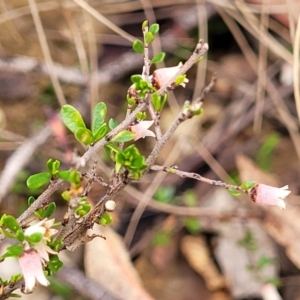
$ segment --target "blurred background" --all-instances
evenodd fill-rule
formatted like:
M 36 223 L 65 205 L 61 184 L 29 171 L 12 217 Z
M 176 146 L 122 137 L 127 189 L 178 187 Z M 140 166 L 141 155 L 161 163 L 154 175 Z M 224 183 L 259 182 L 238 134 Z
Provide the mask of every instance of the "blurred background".
M 127 107 L 126 96 L 132 74 L 142 74 L 143 57 L 132 50 L 132 42 L 137 38 L 142 39 L 141 23 L 145 20 L 160 24 L 160 33 L 150 49 L 150 57 L 161 51 L 167 52 L 164 62 L 150 68 L 152 73 L 155 68 L 175 66 L 188 59 L 200 37 L 209 44 L 209 52 L 188 73 L 189 82 L 185 90 L 181 87 L 170 93 L 168 103 L 161 116 L 161 125 L 164 132 L 179 112 L 184 102 L 198 97 L 213 75 L 217 75 L 217 82 L 205 99 L 203 115 L 182 123 L 171 140 L 163 149 L 156 163 L 167 166 L 177 165 L 180 170 L 197 173 L 208 178 L 238 184 L 250 180 L 279 187 L 288 185 L 293 194 L 287 199 L 287 210 L 255 205 L 246 196 L 234 197 L 225 190 L 192 180 L 154 172 L 147 174 L 140 182 L 128 187 L 116 198 L 117 210 L 112 214 L 113 222 L 109 227 L 95 229 L 107 239 L 96 239 L 73 253 L 60 253 L 66 268 L 59 272 L 48 289 L 38 288 L 35 294 L 21 297 L 25 299 L 172 299 L 184 300 L 261 299 L 267 300 L 280 299 L 293 300 L 300 299 L 300 269 L 299 172 L 300 145 L 299 126 L 300 102 L 299 56 L 300 52 L 300 1 L 294 0 L 229 1 L 213 0 L 131 0 L 48 1 L 30 0 L 0 0 L 0 212 L 18 216 L 26 209 L 28 196 L 38 196 L 42 190 L 32 191 L 26 187 L 26 180 L 31 174 L 45 170 L 45 163 L 50 157 L 61 160 L 64 168 L 68 169 L 68 156 L 75 149 L 81 155 L 86 150 L 67 131 L 62 130 L 58 115 L 60 107 L 66 103 L 74 105 L 90 123 L 91 108 L 101 100 L 108 106 L 108 115 L 119 122 L 124 119 Z M 98 155 L 97 173 L 108 181 L 112 168 L 111 163 L 104 152 Z M 60 222 L 67 207 L 60 195 L 62 191 L 52 196 L 57 205 L 56 218 Z M 138 142 L 138 148 L 146 156 L 154 145 L 154 139 L 147 138 Z M 89 195 L 89 202 L 96 203 L 103 192 L 102 187 L 94 185 Z M 5 277 L 8 270 L 13 270 L 13 261 L 0 267 L 0 276 Z

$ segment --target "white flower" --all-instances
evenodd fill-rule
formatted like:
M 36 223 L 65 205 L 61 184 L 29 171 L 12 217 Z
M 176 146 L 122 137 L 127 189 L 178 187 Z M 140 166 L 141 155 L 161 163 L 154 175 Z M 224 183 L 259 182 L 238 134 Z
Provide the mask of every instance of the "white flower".
M 29 236 L 35 233 L 39 233 L 43 234 L 43 236 L 42 240 L 32 246 L 32 248 L 36 250 L 42 260 L 48 262 L 49 260 L 49 253 L 52 254 L 58 254 L 58 253 L 50 248 L 45 242 L 50 241 L 52 235 L 56 234 L 57 230 L 50 227 L 54 224 L 55 219 L 54 219 L 49 220 L 45 219 L 41 221 L 29 227 L 24 231 L 25 235 L 25 236 Z
M 250 196 L 253 202 L 270 205 L 274 205 L 277 206 L 281 209 L 285 209 L 286 207 L 284 200 L 290 193 L 292 191 L 288 190 L 288 186 L 285 186 L 281 188 L 272 187 L 267 185 L 261 184 L 259 184 L 255 186 L 249 191 L 249 196 Z
M 57 233 L 58 230 L 51 228 L 55 221 L 55 219 L 54 218 L 49 220 L 45 219 L 37 223 L 32 225 L 26 229 L 25 230 L 24 232 L 26 236 L 29 236 L 35 233 L 39 233 L 43 234 L 43 239 L 49 241 L 51 236 Z
M 147 129 L 149 128 L 153 125 L 154 121 L 153 120 L 151 121 L 141 121 L 137 124 L 129 127 L 129 130 L 136 134 L 135 135 L 134 141 L 135 141 L 141 138 L 145 138 L 147 136 L 155 137 L 155 133 L 150 130 Z
M 32 249 L 27 249 L 29 250 L 26 250 L 20 255 L 18 260 L 20 265 L 25 283 L 25 288 L 24 293 L 28 293 L 32 292 L 35 286 L 37 280 L 41 285 L 47 286 L 50 284 L 45 275 L 43 271 L 42 262 L 41 258 L 39 254 L 36 250 Z
M 152 77 L 151 75 L 152 81 L 152 83 L 155 88 L 159 89 L 167 84 L 178 72 L 181 68 L 182 67 L 182 63 L 178 63 L 180 64 L 178 66 L 165 68 L 158 69 L 154 71 Z M 185 84 L 189 81 L 186 77 L 183 82 L 180 85 L 184 87 L 187 85 Z

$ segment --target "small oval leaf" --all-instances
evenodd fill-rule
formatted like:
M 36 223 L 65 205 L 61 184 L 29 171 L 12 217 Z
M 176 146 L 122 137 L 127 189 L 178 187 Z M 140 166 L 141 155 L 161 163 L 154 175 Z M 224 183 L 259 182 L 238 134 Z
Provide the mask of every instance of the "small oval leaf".
M 144 52 L 144 48 L 143 43 L 139 40 L 135 40 L 133 43 L 133 47 L 132 45 L 133 50 L 137 53 L 143 54 Z
M 118 122 L 112 118 L 109 120 L 109 121 L 108 125 L 111 130 L 112 130 L 118 126 Z
M 154 36 L 151 32 L 147 32 L 145 35 L 145 42 L 148 46 L 154 39 Z
M 29 188 L 32 189 L 37 189 L 39 188 L 48 182 L 51 178 L 51 174 L 47 172 L 43 172 L 41 173 L 40 173 L 32 175 L 28 178 L 26 183 Z
M 89 129 L 85 128 L 79 128 L 75 133 L 75 135 L 76 139 L 86 145 L 92 144 L 94 141 L 93 135 L 91 131 Z
M 107 125 L 106 123 L 102 124 L 101 126 L 98 130 L 94 135 L 94 140 L 95 142 L 100 140 L 104 137 L 108 130 Z
M 86 128 L 86 126 L 79 111 L 72 106 L 70 105 L 64 105 L 61 109 L 61 115 L 63 123 L 68 127 L 70 131 L 74 133 L 80 128 Z
M 52 201 L 44 211 L 43 216 L 43 218 L 48 218 L 55 212 L 56 208 L 56 204 L 53 202 Z
M 105 119 L 107 111 L 107 107 L 105 103 L 101 102 L 99 102 L 95 107 L 93 111 L 92 131 L 95 136 L 95 133 L 99 131 L 99 129 L 102 125 Z
M 132 132 L 127 130 L 124 130 L 122 131 L 115 136 L 111 141 L 113 142 L 117 142 L 122 143 L 130 141 L 134 139 L 135 135 L 136 134 Z
M 160 28 L 159 25 L 160 24 L 155 23 L 151 25 L 149 29 L 150 32 L 154 35 L 158 33 Z
M 159 53 L 152 58 L 151 61 L 153 63 L 159 63 L 163 61 L 165 57 L 165 52 L 161 52 Z

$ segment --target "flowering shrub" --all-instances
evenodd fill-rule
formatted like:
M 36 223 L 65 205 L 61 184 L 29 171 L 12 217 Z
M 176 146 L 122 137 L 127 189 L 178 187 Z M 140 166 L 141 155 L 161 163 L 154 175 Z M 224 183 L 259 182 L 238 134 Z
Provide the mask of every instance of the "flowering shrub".
M 46 190 L 36 199 L 31 196 L 28 200 L 29 208 L 17 219 L 8 215 L 3 215 L 0 220 L 1 240 L 5 238 L 14 240 L 14 244 L 7 248 L 1 259 L 12 257 L 18 259 L 22 271 L 21 275 L 13 275 L 9 281 L 1 280 L 3 297 L 7 297 L 16 289 L 20 287 L 23 292 L 27 293 L 32 292 L 37 282 L 45 286 L 50 285 L 47 277 L 58 271 L 63 266 L 58 256 L 59 252 L 63 250 L 74 250 L 80 245 L 89 241 L 92 237 L 87 237 L 87 230 L 95 224 L 108 225 L 111 221 L 110 213 L 116 208 L 114 197 L 130 183 L 139 179 L 148 171 L 161 171 L 184 177 L 189 177 L 209 184 L 226 188 L 232 195 L 237 195 L 241 192 L 247 193 L 254 202 L 269 205 L 276 205 L 281 209 L 285 208 L 284 198 L 291 192 L 285 187 L 280 189 L 249 181 L 239 185 L 231 185 L 224 182 L 211 180 L 194 173 L 189 173 L 179 170 L 175 167 L 168 167 L 155 165 L 155 161 L 161 150 L 181 123 L 188 119 L 201 115 L 203 102 L 206 94 L 210 91 L 215 81 L 215 76 L 203 90 L 201 95 L 192 102 L 186 101 L 177 117 L 170 125 L 167 131 L 163 133 L 159 122 L 160 116 L 168 97 L 167 91 L 187 84 L 186 72 L 201 59 L 208 49 L 208 44 L 200 40 L 188 61 L 173 67 L 159 69 L 150 74 L 150 65 L 161 61 L 164 57 L 164 53 L 159 53 L 149 60 L 148 47 L 154 39 L 159 30 L 158 24 L 154 24 L 149 27 L 148 22 L 144 22 L 142 28 L 144 37 L 143 41 L 136 40 L 133 44 L 133 49 L 144 56 L 144 64 L 142 75 L 138 74 L 131 76 L 132 85 L 128 88 L 127 99 L 127 114 L 123 121 L 118 125 L 114 119 L 106 120 L 107 108 L 105 102 L 99 102 L 93 109 L 91 128 L 87 126 L 79 111 L 71 105 L 64 105 L 61 110 L 62 121 L 80 143 L 86 145 L 87 149 L 83 156 L 72 161 L 70 170 L 60 170 L 60 161 L 50 158 L 46 164 L 48 171 L 32 175 L 27 180 L 27 186 L 32 189 L 37 189 L 48 183 Z M 84 172 L 80 170 L 97 152 L 105 150 L 114 167 L 113 177 L 109 183 L 98 177 L 94 170 Z M 51 217 L 56 208 L 55 203 L 50 201 L 50 196 L 66 182 L 70 183 L 68 189 L 62 193 L 62 197 L 68 204 L 68 210 L 63 220 L 57 223 Z M 106 189 L 106 193 L 93 208 L 88 202 L 87 196 L 94 183 L 100 184 Z M 135 141 L 146 137 L 155 138 L 155 144 L 147 158 L 140 152 Z M 82 178 L 88 178 L 88 183 L 84 186 Z M 36 223 L 32 222 L 28 225 L 34 214 Z

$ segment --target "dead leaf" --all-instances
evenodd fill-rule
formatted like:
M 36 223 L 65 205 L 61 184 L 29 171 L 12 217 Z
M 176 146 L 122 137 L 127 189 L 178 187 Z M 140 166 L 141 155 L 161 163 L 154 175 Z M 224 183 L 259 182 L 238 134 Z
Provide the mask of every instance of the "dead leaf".
M 89 234 L 100 234 L 105 236 L 106 240 L 97 238 L 86 244 L 84 258 L 85 268 L 87 276 L 105 287 L 115 295 L 121 299 L 144 300 L 149 300 L 153 298 L 143 289 L 141 282 L 137 273 L 131 262 L 129 255 L 120 237 L 109 227 L 94 226 L 93 231 L 90 231 Z
M 219 272 L 211 258 L 206 244 L 204 240 L 201 236 L 186 236 L 182 239 L 181 248 L 182 252 L 192 268 L 199 274 L 202 276 L 206 283 L 207 288 L 212 291 L 226 287 L 225 281 L 223 277 Z

